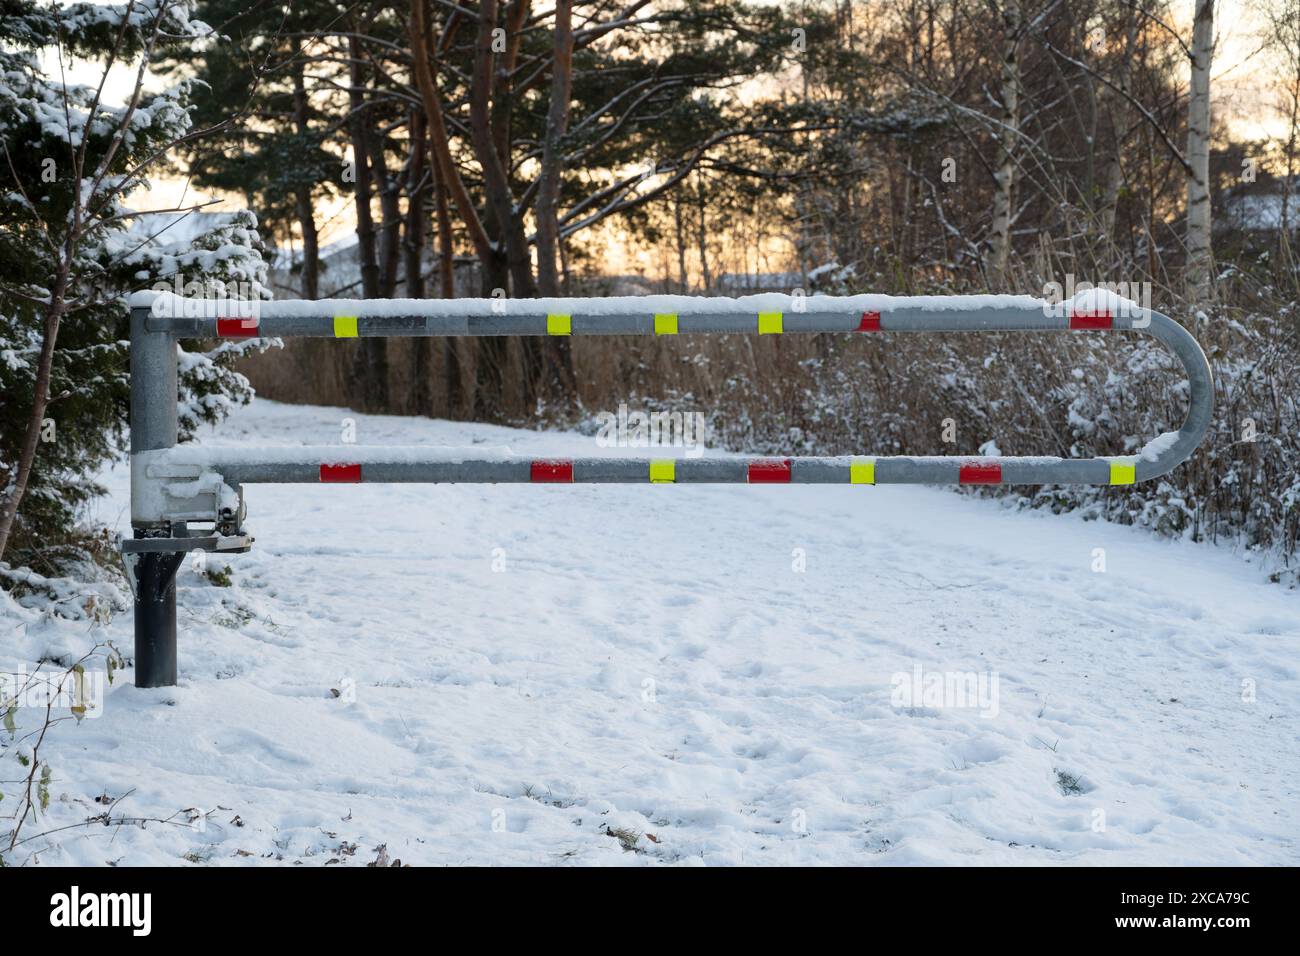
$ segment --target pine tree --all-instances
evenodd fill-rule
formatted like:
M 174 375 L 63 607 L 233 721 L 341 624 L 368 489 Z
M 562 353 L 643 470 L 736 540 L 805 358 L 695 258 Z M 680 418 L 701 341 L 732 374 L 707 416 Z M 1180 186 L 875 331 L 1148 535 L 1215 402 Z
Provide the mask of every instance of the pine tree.
M 170 50 L 164 69 L 186 69 L 196 80 L 192 101 L 194 121 L 202 125 L 216 124 L 229 114 L 231 103 L 247 104 L 248 118 L 183 149 L 182 162 L 197 186 L 240 195 L 257 211 L 266 241 L 293 240 L 295 226 L 302 250 L 299 270 L 302 296 L 313 300 L 319 296 L 319 248 L 315 210 L 321 198 L 350 188 L 344 181 L 341 157 L 324 146 L 340 120 L 322 114 L 313 102 L 310 71 L 316 66 L 320 44 L 310 41 L 312 30 L 331 22 L 339 12 L 330 0 L 300 0 L 294 3 L 250 4 L 245 0 L 196 0 L 196 14 L 206 22 L 219 24 L 227 43 Z
M 73 535 L 80 505 L 101 491 L 93 479 L 100 467 L 123 450 L 128 411 L 127 293 L 161 284 L 191 294 L 228 296 L 237 291 L 261 297 L 265 273 L 255 219 L 249 212 L 204 217 L 213 223 L 194 238 L 168 239 L 180 229 L 165 227 L 186 215 L 178 208 L 165 217 L 135 213 L 129 205 L 176 143 L 202 133 L 191 128 L 187 82 L 159 92 L 147 91 L 147 67 L 167 46 L 212 43 L 212 30 L 191 18 L 189 0 L 138 0 L 126 5 L 36 3 L 32 0 L 0 0 L 0 311 L 0 556 L 22 563 Z M 251 397 L 247 381 L 228 367 L 240 349 L 224 344 L 206 352 L 180 353 L 182 434 L 187 435 L 201 422 L 217 421 L 233 404 Z M 133 84 L 122 103 L 113 102 L 99 81 L 86 86 L 65 79 L 60 60 L 74 56 L 108 70 L 132 66 Z

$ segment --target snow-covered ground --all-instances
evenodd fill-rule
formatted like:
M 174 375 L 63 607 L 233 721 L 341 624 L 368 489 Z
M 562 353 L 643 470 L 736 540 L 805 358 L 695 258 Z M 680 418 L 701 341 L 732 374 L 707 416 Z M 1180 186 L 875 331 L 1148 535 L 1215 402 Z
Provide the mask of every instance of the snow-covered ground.
M 180 576 L 180 687 L 146 692 L 118 679 L 100 718 L 56 726 L 41 749 L 54 768 L 49 813 L 27 833 L 74 823 L 106 810 L 96 797 L 121 798 L 113 814 L 174 819 L 166 825 L 76 828 L 24 844 L 10 862 L 360 865 L 386 853 L 409 864 L 1297 864 L 1299 598 L 1226 550 L 1158 541 L 1135 529 L 1007 510 L 995 502 L 909 486 L 256 486 L 247 490 L 255 550 L 229 558 L 234 586 L 216 587 L 187 564 Z M 360 444 L 506 444 L 525 454 L 596 454 L 592 438 L 258 403 L 204 439 L 212 443 L 337 443 L 344 417 L 356 418 Z M 130 651 L 129 613 L 102 627 L 45 618 L 0 598 L 0 670 L 109 639 Z M 116 468 L 98 517 L 127 527 L 127 471 Z M 907 700 L 917 675 L 923 687 L 948 677 L 949 692 Z

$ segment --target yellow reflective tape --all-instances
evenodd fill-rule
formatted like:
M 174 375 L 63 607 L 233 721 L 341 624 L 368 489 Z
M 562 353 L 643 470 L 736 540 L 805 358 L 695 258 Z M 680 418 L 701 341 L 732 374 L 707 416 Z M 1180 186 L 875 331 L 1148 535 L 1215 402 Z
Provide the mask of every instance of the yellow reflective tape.
M 547 314 L 547 334 L 557 336 L 567 336 L 571 335 L 571 316 L 567 314 Z
M 674 335 L 678 334 L 678 316 L 676 313 L 654 314 L 654 331 L 655 335 Z
M 780 312 L 763 312 L 758 314 L 758 334 L 781 334 L 783 331 L 783 314 Z
M 875 484 L 875 458 L 853 458 L 850 467 L 851 484 Z
M 649 478 L 651 483 L 675 483 L 675 461 L 671 459 L 663 459 L 661 460 L 651 460 L 649 467 Z
M 355 316 L 335 316 L 333 322 L 334 336 L 337 338 L 349 338 L 358 337 L 358 318 Z
M 1136 456 L 1126 458 L 1114 458 L 1110 460 L 1110 485 L 1129 485 L 1135 483 Z

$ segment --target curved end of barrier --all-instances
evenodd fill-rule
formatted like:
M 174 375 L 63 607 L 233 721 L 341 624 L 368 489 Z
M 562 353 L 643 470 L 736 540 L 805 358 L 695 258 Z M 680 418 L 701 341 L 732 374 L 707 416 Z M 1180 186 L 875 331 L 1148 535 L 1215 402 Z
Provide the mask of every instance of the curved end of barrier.
M 1212 420 L 1214 399 L 1213 375 L 1206 355 L 1192 334 L 1180 324 L 1163 314 L 1151 311 L 1144 326 L 1135 323 L 1130 327 L 1155 337 L 1171 350 L 1180 361 L 1187 375 L 1189 386 L 1188 411 L 1178 431 L 1160 436 L 1148 443 L 1135 462 L 1135 481 L 1145 481 L 1167 474 L 1190 458 L 1207 433 Z

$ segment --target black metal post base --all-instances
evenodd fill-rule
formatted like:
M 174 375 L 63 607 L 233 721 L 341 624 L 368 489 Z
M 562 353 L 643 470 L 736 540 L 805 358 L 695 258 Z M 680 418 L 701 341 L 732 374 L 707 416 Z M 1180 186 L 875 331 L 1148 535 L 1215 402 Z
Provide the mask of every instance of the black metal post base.
M 184 556 L 184 552 L 145 552 L 138 555 L 134 608 L 135 662 L 135 685 L 142 688 L 174 686 L 177 680 L 177 629 L 175 575 Z

